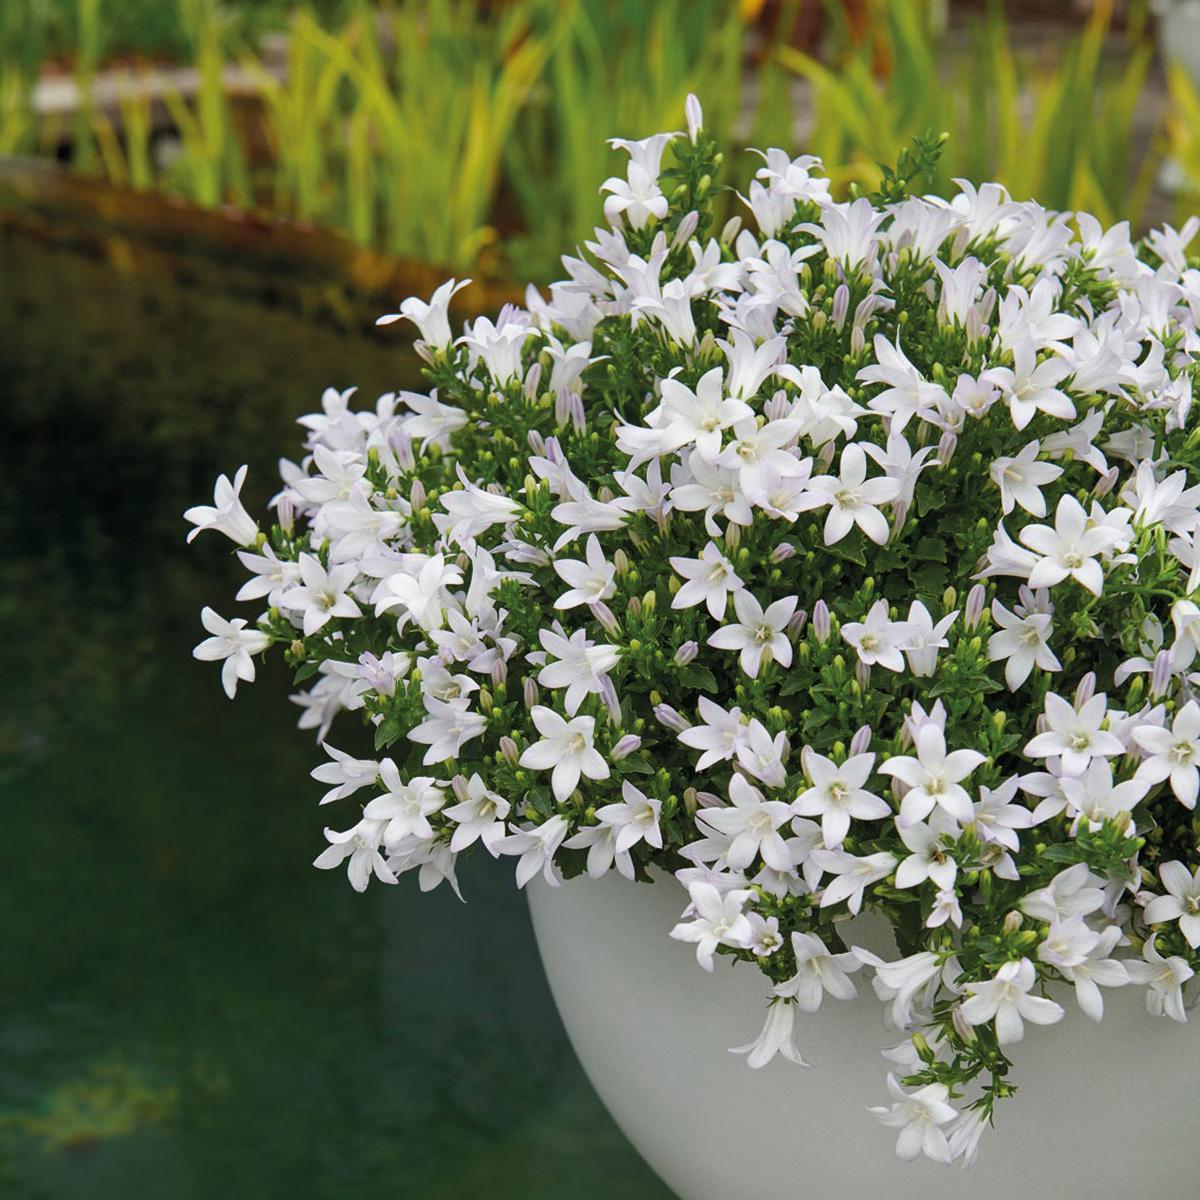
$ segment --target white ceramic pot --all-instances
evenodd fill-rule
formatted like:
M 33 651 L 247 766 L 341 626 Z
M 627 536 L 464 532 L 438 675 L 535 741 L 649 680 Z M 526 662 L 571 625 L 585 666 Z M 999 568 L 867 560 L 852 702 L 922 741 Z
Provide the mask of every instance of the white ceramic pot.
M 639 1152 L 682 1200 L 748 1200 L 801 1197 L 844 1200 L 1196 1200 L 1200 1195 L 1200 1030 L 1147 1015 L 1140 990 L 1107 991 L 1104 1023 L 1088 1021 L 1067 995 L 1068 1018 L 1051 1030 L 1031 1027 L 1013 1055 L 1020 1094 L 1005 1104 L 969 1173 L 927 1162 L 903 1164 L 893 1156 L 895 1133 L 879 1125 L 865 1108 L 886 1102 L 884 1048 L 897 1042 L 864 980 L 860 1002 L 826 1002 L 814 1016 L 798 1015 L 798 1040 L 814 1071 L 778 1059 L 757 1072 L 727 1050 L 756 1038 L 764 1012 L 767 982 L 751 968 L 720 960 L 712 977 L 697 966 L 692 948 L 667 937 L 687 899 L 674 880 L 632 885 L 613 873 L 598 882 L 580 879 L 553 890 L 539 879 L 529 890 L 533 923 L 549 983 L 578 1057 L 606 1106 Z

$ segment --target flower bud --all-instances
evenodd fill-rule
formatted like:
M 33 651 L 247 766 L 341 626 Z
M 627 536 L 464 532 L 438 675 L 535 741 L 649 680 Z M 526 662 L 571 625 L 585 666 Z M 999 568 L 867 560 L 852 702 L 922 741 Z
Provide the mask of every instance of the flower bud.
M 504 735 L 499 740 L 499 750 L 505 761 L 512 766 L 518 766 L 520 754 L 516 743 L 510 736 Z
M 732 216 L 723 227 L 719 239 L 720 243 L 727 246 L 731 244 L 737 237 L 742 225 L 742 218 L 739 216 Z
M 540 361 L 534 361 L 526 374 L 523 388 L 526 399 L 533 401 L 537 396 L 542 373 L 542 366 Z
M 685 102 L 685 117 L 689 139 L 693 145 L 697 144 L 700 132 L 703 128 L 703 114 L 700 102 L 695 93 L 688 93 Z
M 500 687 L 506 683 L 508 676 L 508 669 L 506 661 L 502 658 L 498 657 L 493 663 L 490 669 L 490 676 L 494 685 Z
M 669 705 L 661 703 L 654 706 L 653 715 L 658 722 L 666 728 L 676 733 L 680 733 L 690 728 L 690 724 L 685 720 L 679 712 Z
M 858 357 L 864 354 L 866 347 L 866 342 L 865 335 L 861 326 L 855 325 L 852 330 L 850 340 L 849 348 L 852 356 Z
M 530 676 L 525 676 L 522 682 L 523 701 L 526 707 L 530 710 L 539 704 L 540 700 L 539 689 L 534 679 Z
M 454 776 L 451 782 L 451 787 L 456 799 L 460 802 L 465 802 L 469 799 L 468 788 L 468 780 L 460 773 Z
M 420 479 L 414 479 L 410 493 L 410 502 L 411 508 L 414 513 L 419 512 L 426 506 L 428 498 L 426 488 Z
M 556 429 L 562 429 L 568 424 L 571 418 L 570 403 L 570 391 L 565 387 L 560 387 L 556 393 L 554 405 L 554 415 Z
M 860 660 L 856 663 L 855 672 L 855 679 L 864 690 L 869 686 L 870 676 L 870 666 Z
M 621 761 L 640 748 L 642 740 L 637 734 L 624 734 L 611 748 L 609 756 L 612 761 Z
M 829 638 L 831 631 L 831 619 L 828 607 L 823 599 L 818 599 L 813 608 L 812 617 L 812 627 L 813 633 L 819 643 L 824 644 Z
M 397 461 L 398 466 L 405 472 L 412 471 L 415 467 L 415 457 L 412 437 L 405 430 L 396 430 L 388 437 L 389 445 Z
M 615 636 L 619 631 L 619 624 L 615 615 L 605 602 L 598 602 L 590 606 L 592 614 L 610 636 Z
M 1119 468 L 1115 465 L 1101 475 L 1094 486 L 1092 493 L 1094 497 L 1099 498 L 1109 494 L 1115 486 L 1119 478 Z
M 1156 700 L 1166 695 L 1169 689 L 1172 675 L 1170 650 L 1160 650 L 1154 660 L 1150 692 L 1151 698 Z
M 787 542 L 781 542 L 772 551 L 769 557 L 769 561 L 773 564 L 779 564 L 795 556 L 796 552 L 794 545 Z
M 806 610 L 801 609 L 796 611 L 789 620 L 786 627 L 786 633 L 789 639 L 794 642 L 800 637 L 807 624 L 808 618 L 808 614 Z
M 278 523 L 282 531 L 288 536 L 292 535 L 294 527 L 295 507 L 292 498 L 286 493 L 280 497 L 277 509 Z
M 678 648 L 674 656 L 674 662 L 677 667 L 684 667 L 696 659 L 699 649 L 697 642 L 693 641 L 687 641 Z
M 792 406 L 785 391 L 779 389 L 766 402 L 762 412 L 769 422 L 786 418 L 791 410 Z
M 937 451 L 937 458 L 940 464 L 944 466 L 950 462 L 956 450 L 958 438 L 954 432 L 948 431 L 943 433 L 939 441 Z
M 842 282 L 835 290 L 833 298 L 831 317 L 835 329 L 840 333 L 844 326 L 848 311 L 850 295 L 849 289 L 846 284 Z
M 1082 708 L 1095 694 L 1096 676 L 1094 672 L 1087 672 L 1080 680 L 1077 686 L 1075 694 L 1075 708 Z
M 872 736 L 871 726 L 865 725 L 857 730 L 850 741 L 849 754 L 855 756 L 866 752 L 870 744 Z
M 727 525 L 723 539 L 727 551 L 734 551 L 740 546 L 742 538 L 740 526 L 731 522 Z
M 695 234 L 699 221 L 699 213 L 695 211 L 690 211 L 681 218 L 672 241 L 672 248 L 678 249 L 686 245 Z
M 545 439 L 539 431 L 531 429 L 527 434 L 527 442 L 532 452 L 539 457 L 545 456 L 547 448 Z
M 694 787 L 688 787 L 683 794 L 683 805 L 686 812 L 689 816 L 693 816 L 699 806 L 699 795 L 697 791 Z
M 986 601 L 986 590 L 983 584 L 977 582 L 968 592 L 964 609 L 964 626 L 969 631 L 973 629 L 978 625 L 983 613 Z

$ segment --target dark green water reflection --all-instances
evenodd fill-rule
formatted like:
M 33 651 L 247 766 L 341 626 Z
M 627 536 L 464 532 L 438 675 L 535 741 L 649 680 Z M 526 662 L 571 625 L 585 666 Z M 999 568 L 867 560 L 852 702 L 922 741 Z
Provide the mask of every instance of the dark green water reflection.
M 276 455 L 297 450 L 295 416 L 314 407 L 324 384 L 359 383 L 367 396 L 415 381 L 411 363 L 396 349 L 250 304 L 122 278 L 74 255 L 0 240 L 0 655 L 0 799 L 5 823 L 0 854 L 0 1195 L 21 1200 L 406 1197 L 434 1200 L 621 1196 L 625 1200 L 667 1196 L 606 1116 L 572 1057 L 542 977 L 525 909 L 506 870 L 475 862 L 462 871 L 466 908 L 447 893 L 422 898 L 411 881 L 356 897 L 340 877 L 308 866 L 322 844 L 312 740 L 296 730 L 285 677 L 272 670 L 228 704 L 212 667 L 190 660 L 202 603 L 229 614 L 237 574 L 223 541 L 211 536 L 185 551 L 182 509 L 208 496 L 215 473 L 249 461 L 251 507 L 267 498 Z

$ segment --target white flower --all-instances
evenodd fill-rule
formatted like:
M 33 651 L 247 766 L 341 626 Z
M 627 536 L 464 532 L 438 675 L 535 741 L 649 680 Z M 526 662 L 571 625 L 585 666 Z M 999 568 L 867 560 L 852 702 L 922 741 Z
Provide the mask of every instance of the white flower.
M 841 626 L 841 636 L 856 652 L 860 662 L 867 666 L 878 665 L 893 671 L 903 671 L 905 663 L 902 651 L 909 640 L 912 630 L 907 622 L 890 620 L 888 603 L 884 600 L 878 600 L 872 606 L 863 622 L 849 622 Z
M 387 793 L 373 799 L 365 807 L 364 814 L 368 819 L 385 821 L 383 841 L 392 846 L 409 837 L 432 839 L 435 833 L 427 817 L 439 810 L 444 803 L 444 793 L 431 777 L 415 777 L 406 781 L 402 780 L 395 763 L 388 757 L 380 762 L 380 777 Z
M 516 871 L 517 888 L 522 888 L 541 871 L 546 882 L 552 886 L 559 886 L 560 881 L 554 861 L 554 855 L 561 845 L 569 829 L 567 818 L 556 814 L 541 824 L 525 830 L 518 830 L 494 843 L 493 850 L 501 854 L 519 856 Z
M 1061 757 L 1064 774 L 1081 775 L 1093 757 L 1110 757 L 1124 753 L 1125 747 L 1119 738 L 1101 727 L 1107 716 L 1107 696 L 1103 693 L 1094 695 L 1077 709 L 1055 693 L 1047 693 L 1045 700 L 1045 721 L 1048 728 L 1026 743 L 1024 754 L 1040 758 Z
M 436 289 L 428 304 L 415 297 L 406 298 L 401 304 L 398 312 L 384 315 L 377 319 L 376 324 L 382 326 L 389 325 L 401 319 L 409 320 L 416 325 L 421 339 L 433 350 L 445 349 L 453 339 L 448 317 L 449 304 L 453 296 L 472 282 L 468 279 L 457 281 L 451 278 Z
M 592 780 L 608 779 L 610 772 L 607 762 L 594 748 L 594 717 L 578 716 L 568 722 L 552 709 L 538 705 L 531 710 L 532 719 L 543 739 L 530 746 L 521 754 L 520 765 L 537 770 L 552 770 L 551 782 L 554 795 L 560 803 L 566 800 L 577 787 L 581 775 Z
M 1022 912 L 1034 919 L 1050 923 L 1092 913 L 1099 909 L 1104 902 L 1104 891 L 1096 883 L 1086 863 L 1079 863 L 1058 874 L 1047 887 L 1034 891 L 1022 899 L 1019 906 Z
M 1158 870 L 1159 879 L 1168 894 L 1150 897 L 1145 905 L 1145 920 L 1152 925 L 1178 921 L 1180 931 L 1190 946 L 1195 950 L 1200 944 L 1200 867 L 1190 874 L 1182 862 L 1170 861 L 1161 864 Z
M 856 524 L 871 541 L 882 546 L 888 539 L 889 528 L 887 519 L 879 507 L 900 495 L 901 485 L 899 480 L 886 476 L 866 479 L 866 456 L 859 443 L 848 443 L 842 451 L 839 476 L 815 476 L 808 485 L 820 503 L 830 505 L 825 521 L 823 537 L 826 545 L 835 544 L 847 535 Z
M 609 177 L 601 186 L 601 191 L 610 193 L 604 202 L 605 217 L 615 225 L 617 218 L 623 214 L 633 229 L 642 229 L 651 218 L 661 220 L 667 215 L 668 203 L 658 184 L 657 172 L 652 172 L 637 161 L 631 160 L 627 170 L 627 179 Z
M 940 890 L 946 891 L 953 888 L 957 875 L 957 863 L 950 849 L 944 844 L 942 835 L 928 825 L 918 824 L 898 827 L 901 839 L 911 853 L 899 863 L 896 873 L 895 885 L 899 890 L 918 886 L 928 880 L 932 880 Z
M 933 952 L 922 951 L 891 963 L 885 962 L 873 953 L 856 946 L 851 951 L 864 964 L 875 970 L 875 989 L 881 999 L 892 1002 L 891 1016 L 893 1024 L 900 1028 L 911 1027 L 914 1003 L 919 993 L 932 986 L 943 967 L 941 958 Z
M 1014 691 L 1026 681 L 1035 666 L 1047 671 L 1061 671 L 1061 663 L 1049 648 L 1048 637 L 1053 625 L 1053 612 L 1026 612 L 1024 616 L 1010 611 L 997 598 L 992 605 L 992 615 L 1000 629 L 988 638 L 988 656 L 991 661 L 1005 660 L 1005 680 L 1010 690 Z
M 322 747 L 333 761 L 320 765 L 310 772 L 310 776 L 319 782 L 333 785 L 320 802 L 321 805 L 345 798 L 366 786 L 373 786 L 378 780 L 380 767 L 378 762 L 373 760 L 358 760 L 326 743 L 322 743 Z
M 446 521 L 435 515 L 435 524 L 450 540 L 459 543 L 472 539 L 497 524 L 510 524 L 519 519 L 523 506 L 508 497 L 490 492 L 478 487 L 462 476 L 460 466 L 459 471 L 462 488 L 450 490 L 442 495 L 440 503 L 452 520 Z
M 704 603 L 712 617 L 719 621 L 723 619 L 729 595 L 743 588 L 744 584 L 735 572 L 732 564 L 710 540 L 698 559 L 671 557 L 669 561 L 674 571 L 686 580 L 672 599 L 672 609 L 683 609 Z
M 777 662 L 782 667 L 790 666 L 793 656 L 792 645 L 786 635 L 786 628 L 796 609 L 797 597 L 791 596 L 775 601 L 764 610 L 758 600 L 745 588 L 734 594 L 734 603 L 738 623 L 724 626 L 708 637 L 708 644 L 719 649 L 738 651 L 741 670 L 751 678 L 756 678 L 765 662 Z
M 330 844 L 314 861 L 313 865 L 321 869 L 334 869 L 346 861 L 349 881 L 356 892 L 364 892 L 372 874 L 383 883 L 395 884 L 397 880 L 379 850 L 386 821 L 365 818 L 352 828 L 341 832 L 326 828 L 323 833 Z
M 777 996 L 794 999 L 802 1011 L 812 1013 L 818 1011 L 825 992 L 838 1000 L 851 1000 L 857 997 L 857 990 L 849 975 L 860 970 L 863 963 L 851 952 L 831 954 L 822 939 L 812 934 L 795 931 L 791 935 L 791 943 L 797 967 L 797 973 L 789 979 L 775 985 L 774 991 Z
M 799 422 L 791 419 L 771 420 L 760 426 L 752 417 L 739 421 L 733 428 L 734 438 L 715 460 L 715 464 L 736 472 L 741 491 L 750 499 L 756 502 L 769 491 L 768 483 L 778 478 L 802 474 L 804 470 L 798 459 L 785 449 L 799 434 Z
M 938 650 L 948 648 L 949 644 L 946 635 L 958 616 L 958 609 L 950 612 L 935 624 L 930 613 L 922 601 L 916 600 L 911 603 L 905 624 L 908 630 L 903 649 L 912 674 L 919 677 L 930 677 L 936 672 Z
M 697 823 L 732 839 L 725 858 L 733 870 L 740 870 L 750 865 L 756 856 L 761 856 L 764 863 L 777 870 L 787 871 L 792 868 L 792 860 L 779 830 L 793 815 L 792 806 L 780 801 L 767 801 L 759 790 L 748 783 L 743 776 L 734 773 L 729 786 L 731 806 L 706 808 L 697 813 Z
M 859 382 L 885 384 L 885 388 L 868 402 L 871 409 L 892 416 L 892 432 L 900 433 L 915 414 L 921 410 L 936 409 L 946 400 L 944 389 L 924 379 L 901 349 L 898 342 L 894 346 L 883 334 L 876 334 L 873 345 L 876 362 L 861 369 L 856 377 Z
M 622 802 L 603 806 L 596 811 L 596 817 L 602 823 L 615 831 L 615 849 L 617 853 L 627 852 L 640 841 L 659 849 L 663 847 L 662 832 L 658 825 L 661 809 L 661 800 L 648 797 L 628 780 L 622 782 Z
M 1039 363 L 1035 345 L 1031 339 L 1025 337 L 1011 346 L 1014 358 L 1014 368 L 992 367 L 984 373 L 989 380 L 1000 386 L 1007 399 L 1015 429 L 1024 429 L 1039 411 L 1061 419 L 1072 419 L 1077 413 L 1069 397 L 1056 386 L 1071 374 L 1071 365 L 1060 356 L 1052 355 Z
M 257 629 L 246 629 L 247 621 L 241 617 L 226 621 L 211 608 L 206 606 L 201 613 L 201 623 L 212 636 L 197 645 L 193 651 L 193 657 L 205 661 L 223 661 L 222 682 L 225 692 L 231 699 L 235 697 L 238 680 L 253 682 L 255 678 L 255 667 L 252 656 L 266 650 L 271 641 L 269 635 Z
M 1139 777 L 1114 785 L 1111 764 L 1103 758 L 1091 759 L 1083 776 L 1063 776 L 1060 786 L 1067 803 L 1068 813 L 1074 818 L 1087 821 L 1091 830 L 1097 830 L 1107 821 L 1114 819 L 1123 813 L 1128 814 L 1144 798 L 1149 786 L 1148 781 Z
M 583 700 L 589 695 L 601 693 L 608 673 L 620 660 L 619 648 L 607 643 L 594 644 L 588 640 L 584 630 L 577 630 L 568 638 L 557 632 L 544 629 L 539 632 L 539 639 L 545 651 L 558 661 L 547 660 L 537 676 L 539 684 L 554 689 L 565 688 L 564 705 L 569 716 L 574 716 Z
M 803 770 L 813 785 L 799 793 L 792 807 L 797 815 L 820 817 L 825 845 L 832 849 L 842 843 L 850 827 L 851 819 L 878 820 L 891 815 L 891 808 L 886 802 L 865 788 L 875 761 L 875 753 L 866 753 L 850 756 L 841 766 L 806 746 L 802 756 Z
M 240 492 L 245 480 L 248 468 L 245 464 L 237 470 L 232 483 L 224 474 L 219 476 L 215 486 L 213 506 L 195 506 L 185 512 L 184 517 L 196 526 L 187 536 L 189 544 L 202 530 L 211 529 L 224 534 L 237 544 L 244 547 L 255 543 L 259 534 L 258 526 L 247 512 L 240 500 Z
M 948 1103 L 949 1091 L 945 1084 L 928 1084 L 910 1093 L 906 1092 L 894 1076 L 889 1074 L 886 1082 L 894 1101 L 890 1106 L 874 1106 L 869 1109 L 885 1126 L 899 1130 L 895 1153 L 901 1160 L 911 1162 L 922 1154 L 937 1162 L 948 1164 L 953 1160 L 946 1133 L 942 1128 L 958 1116 L 957 1110 Z
M 1175 716 L 1170 730 L 1154 725 L 1139 725 L 1132 730 L 1132 738 L 1147 756 L 1138 768 L 1137 775 L 1152 784 L 1169 778 L 1173 793 L 1186 808 L 1195 809 L 1200 788 L 1200 705 L 1194 700 L 1188 700 Z
M 456 784 L 456 794 L 465 797 L 458 803 L 445 809 L 445 815 L 457 823 L 450 844 L 450 850 L 457 853 L 480 840 L 494 856 L 499 842 L 506 834 L 505 822 L 511 807 L 508 801 L 487 787 L 478 773 L 474 773 L 461 791 Z
M 496 325 L 486 317 L 478 317 L 456 344 L 465 344 L 482 360 L 494 383 L 500 386 L 519 376 L 521 369 L 521 349 L 528 337 L 535 332 L 533 327 L 518 320 L 504 320 L 505 313 L 511 313 L 512 309 L 505 309 Z
M 1181 956 L 1164 958 L 1157 949 L 1155 937 L 1147 938 L 1143 948 L 1143 962 L 1129 961 L 1124 964 L 1132 983 L 1147 985 L 1146 1006 L 1151 1015 L 1161 1016 L 1165 1015 L 1180 1023 L 1186 1023 L 1187 1017 L 1182 991 L 1183 985 L 1194 976 L 1195 972 Z
M 991 981 L 967 983 L 968 998 L 960 1006 L 961 1018 L 972 1026 L 994 1020 L 997 1039 L 1001 1047 L 1020 1041 L 1024 1035 L 1024 1020 L 1043 1026 L 1055 1023 L 1065 1015 L 1061 1006 L 1048 999 L 1032 995 L 1031 991 L 1036 981 L 1036 970 L 1028 958 L 1004 963 Z
M 353 618 L 362 614 L 350 591 L 358 575 L 357 563 L 344 563 L 327 571 L 313 554 L 302 553 L 297 562 L 302 583 L 285 591 L 280 600 L 280 606 L 290 611 L 301 613 L 304 637 L 311 637 L 326 625 L 331 618 Z
M 445 623 L 445 589 L 462 583 L 462 575 L 456 566 L 446 563 L 444 555 L 438 554 L 425 559 L 413 571 L 403 570 L 387 575 L 371 595 L 377 616 L 396 609 L 402 609 L 400 620 L 402 625 L 411 619 L 421 628 L 428 631 L 442 628 Z
M 695 766 L 698 771 L 702 771 L 715 763 L 731 759 L 748 736 L 748 725 L 743 721 L 741 710 L 735 707 L 728 712 L 701 694 L 698 698 L 698 709 L 703 723 L 691 727 L 678 734 L 679 740 L 690 748 L 703 751 Z
M 1112 950 L 1123 939 L 1121 929 L 1115 925 L 1098 932 L 1089 928 L 1081 917 L 1077 916 L 1052 923 L 1044 941 L 1038 946 L 1038 957 L 1073 983 L 1080 1008 L 1090 1019 L 1098 1021 L 1103 1017 L 1104 1005 L 1100 987 L 1118 987 L 1131 982 L 1124 963 L 1110 957 Z
M 615 593 L 615 567 L 607 561 L 595 535 L 590 534 L 586 544 L 586 561 L 566 559 L 554 561 L 555 572 L 569 585 L 569 590 L 560 595 L 555 602 L 555 608 L 566 609 L 583 604 L 596 605 L 612 597 Z
M 695 914 L 692 920 L 682 920 L 671 931 L 670 936 L 677 940 L 696 943 L 696 959 L 706 971 L 713 971 L 713 955 L 719 944 L 738 948 L 747 941 L 751 933 L 751 927 L 743 909 L 751 893 L 742 889 L 733 889 L 722 895 L 711 883 L 695 882 L 688 887 L 691 903 L 688 911 Z
M 866 888 L 886 877 L 894 871 L 897 859 L 889 852 L 879 852 L 863 857 L 853 855 L 841 850 L 817 849 L 810 856 L 814 864 L 822 870 L 837 877 L 823 889 L 820 904 L 822 908 L 845 901 L 851 914 L 857 914 L 861 908 Z
M 1063 475 L 1063 469 L 1053 464 L 1039 461 L 1040 443 L 1035 440 L 1029 443 L 1014 457 L 1001 457 L 994 460 L 989 469 L 990 477 L 1000 490 L 1002 512 L 1007 515 L 1017 505 L 1035 517 L 1045 517 L 1047 510 L 1045 501 L 1040 489 Z
M 470 711 L 468 699 L 442 701 L 428 695 L 424 701 L 427 714 L 425 719 L 407 733 L 408 740 L 428 746 L 423 759 L 424 765 L 430 765 L 457 758 L 463 745 L 484 733 L 487 726 L 487 717 L 481 713 Z
M 1056 510 L 1054 527 L 1043 525 L 1028 525 L 1020 531 L 1020 540 L 1040 557 L 1029 573 L 1029 584 L 1031 588 L 1051 587 L 1070 577 L 1097 596 L 1103 591 L 1104 570 L 1096 557 L 1112 549 L 1118 535 L 1108 526 L 1090 525 L 1087 513 L 1075 498 L 1069 494 L 1061 497 Z
M 765 1024 L 758 1038 L 752 1043 L 731 1049 L 731 1053 L 747 1055 L 747 1066 L 753 1069 L 759 1069 L 766 1065 L 778 1054 L 794 1064 L 806 1067 L 812 1066 L 803 1057 L 796 1045 L 793 1037 L 795 1006 L 789 999 L 773 999 L 768 1006 Z
M 705 461 L 714 462 L 721 452 L 723 431 L 746 419 L 753 419 L 753 412 L 742 400 L 726 397 L 724 389 L 722 368 L 716 367 L 705 373 L 698 382 L 694 391 L 675 378 L 666 378 L 661 383 L 662 405 L 650 416 L 658 418 L 652 421 L 663 433 L 662 452 L 667 453 L 694 444 L 697 451 Z
M 986 761 L 986 756 L 977 751 L 964 749 L 947 753 L 944 732 L 930 721 L 919 728 L 914 737 L 916 756 L 896 756 L 879 765 L 878 772 L 898 778 L 908 789 L 903 798 L 898 823 L 903 828 L 924 820 L 937 807 L 964 825 L 971 822 L 974 812 L 970 797 L 961 784 L 974 769 Z

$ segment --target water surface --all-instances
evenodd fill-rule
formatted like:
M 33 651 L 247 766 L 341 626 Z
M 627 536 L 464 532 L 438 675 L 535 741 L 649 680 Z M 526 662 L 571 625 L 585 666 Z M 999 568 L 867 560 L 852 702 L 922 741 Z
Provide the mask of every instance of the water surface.
M 158 281 L 130 279 L 72 252 L 0 239 L 0 804 L 5 817 L 0 868 L 0 1196 L 31 1200 L 174 1200 L 377 1197 L 664 1200 L 668 1196 L 607 1117 L 572 1056 L 541 973 L 526 912 L 506 866 L 470 861 L 461 872 L 467 906 L 447 892 L 421 897 L 412 879 L 357 897 L 339 875 L 310 868 L 329 815 L 307 773 L 319 758 L 309 734 L 296 731 L 285 672 L 270 669 L 229 704 L 213 667 L 190 659 L 204 603 L 230 616 L 239 575 L 224 540 L 210 534 L 185 550 L 183 508 L 207 500 L 215 473 L 249 462 L 251 510 L 269 496 L 276 457 L 299 447 L 295 417 L 316 407 L 322 386 L 359 384 L 366 396 L 416 383 L 412 357 L 392 342 L 339 331 L 263 305 Z M 351 725 L 334 743 L 356 747 Z

